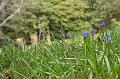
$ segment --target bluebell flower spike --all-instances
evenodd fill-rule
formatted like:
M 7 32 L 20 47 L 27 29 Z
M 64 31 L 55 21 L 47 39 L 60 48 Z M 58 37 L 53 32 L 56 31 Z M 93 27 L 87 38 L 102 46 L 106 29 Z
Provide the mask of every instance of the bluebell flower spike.
M 108 41 L 108 43 L 111 44 L 112 42 L 112 40 L 109 36 Z
M 83 35 L 84 40 L 85 39 L 89 36 L 89 32 L 85 31 Z
M 67 34 L 67 36 L 66 34 L 67 38 L 72 38 L 71 34 Z
M 107 36 L 103 36 L 102 40 L 105 42 L 107 40 Z
M 95 35 L 96 34 L 96 30 L 94 29 L 92 29 L 91 32 L 92 35 Z
M 99 25 L 102 27 L 106 27 L 107 23 L 104 21 Z
M 110 36 L 112 36 L 112 32 L 110 32 Z

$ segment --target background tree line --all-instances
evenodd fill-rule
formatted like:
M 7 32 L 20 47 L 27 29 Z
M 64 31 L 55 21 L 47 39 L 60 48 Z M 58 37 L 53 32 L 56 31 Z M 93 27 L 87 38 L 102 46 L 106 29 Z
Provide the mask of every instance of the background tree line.
M 10 38 L 16 40 L 17 41 L 26 39 L 27 43 L 35 43 L 39 41 L 39 40 L 46 39 L 50 42 L 52 38 L 51 36 L 53 35 L 58 39 L 64 35 L 70 32 L 76 32 L 81 33 L 84 29 L 88 30 L 92 27 L 94 28 L 98 28 L 101 23 L 104 22 L 106 23 L 107 27 L 113 27 L 118 26 L 120 25 L 119 20 L 120 22 L 120 10 L 119 12 L 120 5 L 120 1 L 118 0 L 74 0 L 1 0 L 0 3 L 0 39 L 5 39 L 3 40 Z M 19 38 L 21 39 L 16 39 Z

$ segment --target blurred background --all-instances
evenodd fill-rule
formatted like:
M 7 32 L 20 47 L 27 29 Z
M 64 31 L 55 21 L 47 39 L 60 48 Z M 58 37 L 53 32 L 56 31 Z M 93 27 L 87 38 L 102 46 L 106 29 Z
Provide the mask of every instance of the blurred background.
M 85 30 L 91 30 L 91 28 L 94 28 L 98 33 L 101 28 L 104 28 L 108 30 L 109 30 L 120 27 L 120 9 L 119 11 L 120 5 L 120 0 L 0 0 L 0 47 L 4 45 L 5 43 L 9 42 L 10 39 L 15 41 L 20 44 L 30 45 L 31 44 L 35 44 L 41 41 L 42 40 L 47 40 L 49 44 L 55 38 L 57 39 L 66 38 L 66 34 L 74 32 L 80 34 Z

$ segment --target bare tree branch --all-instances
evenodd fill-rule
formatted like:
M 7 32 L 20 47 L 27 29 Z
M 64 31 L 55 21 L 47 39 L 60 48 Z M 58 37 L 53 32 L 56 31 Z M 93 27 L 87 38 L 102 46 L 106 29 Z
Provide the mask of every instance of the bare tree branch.
M 2 26 L 9 20 L 13 17 L 18 13 L 19 13 L 22 7 L 24 0 L 21 0 L 21 3 L 19 7 L 14 13 L 10 14 L 11 15 L 7 17 L 0 25 L 0 28 Z

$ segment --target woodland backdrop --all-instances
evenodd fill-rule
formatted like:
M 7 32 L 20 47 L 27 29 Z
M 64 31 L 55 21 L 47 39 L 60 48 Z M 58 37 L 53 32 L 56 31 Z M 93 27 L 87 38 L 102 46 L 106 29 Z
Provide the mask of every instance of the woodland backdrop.
M 65 37 L 65 34 L 73 32 L 81 33 L 84 30 L 90 30 L 91 28 L 100 29 L 98 28 L 102 22 L 105 22 L 106 26 L 109 28 L 119 27 L 120 23 L 120 9 L 119 11 L 120 5 L 120 0 L 1 0 L 0 3 L 0 39 L 2 43 L 0 44 L 4 44 L 3 43 L 2 41 L 8 39 L 12 39 L 17 41 L 26 40 L 28 44 L 34 42 L 32 43 L 37 42 L 43 39 L 47 39 L 49 43 L 53 37 L 50 36 L 53 36 L 58 39 L 62 38 L 60 37 Z

